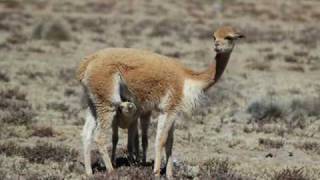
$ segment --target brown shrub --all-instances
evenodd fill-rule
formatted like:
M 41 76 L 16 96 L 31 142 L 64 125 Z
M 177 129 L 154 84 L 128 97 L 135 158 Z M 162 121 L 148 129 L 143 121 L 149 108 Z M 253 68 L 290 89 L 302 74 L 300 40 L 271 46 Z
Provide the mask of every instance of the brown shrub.
M 277 139 L 263 138 L 259 138 L 259 145 L 263 145 L 265 147 L 270 148 L 274 148 L 279 149 L 279 148 L 283 147 L 284 143 L 284 141 L 282 140 Z
M 298 61 L 298 59 L 293 56 L 289 55 L 288 55 L 284 57 L 285 62 L 292 63 L 297 63 Z
M 11 142 L 7 142 L 3 144 L 0 144 L 0 154 L 4 154 L 8 156 L 20 155 L 20 150 L 16 143 L 9 141 Z
M 8 8 L 14 8 L 12 9 L 17 8 L 22 8 L 23 6 L 22 2 L 18 0 L 6 0 L 8 1 L 4 0 L 6 1 L 1 1 L 1 4 L 3 4 Z
M 271 178 L 271 180 L 307 180 L 311 179 L 306 175 L 303 168 L 297 168 L 289 169 L 291 168 L 286 168 L 276 172 L 275 172 Z
M 55 136 L 56 133 L 55 132 L 52 127 L 41 126 L 39 127 L 33 127 L 34 130 L 33 131 L 32 136 L 45 137 L 51 137 Z
M 11 81 L 10 80 L 10 79 L 6 73 L 0 71 L 0 81 L 7 82 Z

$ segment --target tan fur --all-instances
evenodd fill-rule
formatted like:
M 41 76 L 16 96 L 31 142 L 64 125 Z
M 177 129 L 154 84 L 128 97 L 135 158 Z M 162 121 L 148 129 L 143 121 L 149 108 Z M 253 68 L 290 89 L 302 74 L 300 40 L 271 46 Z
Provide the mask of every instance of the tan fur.
M 156 144 L 157 147 L 154 171 L 158 176 L 160 167 L 159 160 L 161 149 L 167 143 L 167 137 L 171 139 L 170 132 L 174 130 L 172 125 L 175 121 L 167 119 L 173 119 L 176 113 L 182 110 L 181 109 L 184 97 L 188 95 L 183 92 L 187 80 L 191 80 L 199 84 L 199 88 L 204 91 L 210 87 L 218 80 L 225 68 L 233 48 L 234 44 L 233 40 L 226 40 L 225 37 L 229 36 L 236 39 L 236 32 L 230 27 L 221 27 L 214 33 L 217 53 L 216 59 L 217 63 L 212 63 L 207 70 L 200 72 L 194 71 L 184 66 L 175 59 L 164 56 L 154 53 L 142 50 L 121 48 L 110 48 L 102 50 L 86 58 L 80 65 L 78 71 L 78 78 L 90 91 L 94 95 L 96 100 L 98 116 L 107 113 L 106 107 L 112 107 L 112 102 L 111 98 L 114 93 L 114 82 L 113 78 L 116 73 L 120 71 L 126 82 L 129 88 L 141 104 L 141 113 L 147 113 L 151 111 L 159 110 L 163 114 L 162 119 L 162 125 L 158 125 Z M 168 94 L 166 106 L 160 106 L 161 101 Z M 168 144 L 168 155 L 171 157 L 172 142 Z M 167 176 L 172 174 L 172 169 L 169 168 Z M 108 119 L 101 118 L 100 121 L 107 121 Z M 172 162 L 172 157 L 167 160 Z M 169 162 L 168 166 L 173 166 Z

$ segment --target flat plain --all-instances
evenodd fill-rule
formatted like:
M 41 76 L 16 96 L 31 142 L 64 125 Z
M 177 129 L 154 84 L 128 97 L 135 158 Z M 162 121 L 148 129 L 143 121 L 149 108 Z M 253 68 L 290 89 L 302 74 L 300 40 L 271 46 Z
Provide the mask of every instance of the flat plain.
M 152 179 L 152 162 L 156 120 L 152 120 L 149 135 L 148 165 L 129 165 L 126 159 L 126 131 L 121 131 L 118 152 L 117 170 L 110 174 L 106 173 L 96 150 L 92 154 L 95 173 L 93 177 L 87 177 L 84 173 L 81 139 L 80 134 L 84 121 L 84 106 L 81 102 L 82 89 L 75 77 L 76 68 L 84 57 L 98 50 L 109 47 L 126 47 L 144 49 L 173 57 L 190 68 L 202 70 L 214 59 L 212 32 L 221 25 L 230 25 L 245 34 L 246 38 L 236 45 L 227 69 L 222 78 L 210 91 L 200 107 L 190 116 L 183 116 L 177 119 L 174 146 L 174 173 L 176 179 L 202 179 L 245 180 L 249 179 L 296 180 L 320 179 L 320 53 L 319 49 L 320 33 L 320 2 L 316 0 L 301 1 L 297 0 L 223 0 L 219 1 L 129 0 L 118 1 L 84 0 L 1 0 L 0 6 L 0 177 L 6 179 Z

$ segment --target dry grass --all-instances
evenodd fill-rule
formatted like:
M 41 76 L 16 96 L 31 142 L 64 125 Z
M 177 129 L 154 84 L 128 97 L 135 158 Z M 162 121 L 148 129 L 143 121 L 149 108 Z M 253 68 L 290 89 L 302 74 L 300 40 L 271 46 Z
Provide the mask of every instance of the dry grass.
M 154 179 L 153 174 L 152 167 L 119 167 L 115 172 L 109 173 L 98 173 L 94 174 L 94 176 L 89 179 L 92 180 L 107 180 L 128 179 L 143 179 L 150 180 Z
M 18 88 L 8 88 L 6 89 L 1 89 L 0 92 L 0 105 L 1 111 L 0 118 L 2 123 L 5 123 L 17 125 L 30 125 L 32 122 L 36 114 L 34 111 L 26 98 L 26 93 L 22 91 Z
M 76 159 L 78 155 L 77 151 L 68 147 L 59 145 L 54 145 L 49 143 L 41 142 L 37 142 L 35 146 L 32 147 L 30 146 L 23 147 L 13 142 L 7 142 L 0 145 L 0 154 L 4 154 L 8 156 L 21 156 L 29 160 L 29 162 L 34 163 L 38 163 L 43 164 L 48 161 L 63 162 L 70 162 Z
M 231 25 L 246 35 L 236 46 L 222 78 L 208 93 L 207 100 L 190 118 L 177 119 L 174 147 L 174 174 L 176 179 L 272 179 L 289 179 L 294 176 L 301 177 L 300 170 L 284 170 L 279 167 L 297 166 L 304 167 L 302 175 L 306 177 L 312 176 L 312 172 L 320 172 L 319 167 L 313 166 L 319 159 L 317 139 L 320 133 L 319 120 L 320 116 L 319 81 L 320 57 L 319 50 L 318 3 L 314 1 L 299 1 L 299 3 L 283 0 L 273 2 L 249 0 L 199 1 L 101 1 L 95 0 L 88 2 L 84 0 L 41 1 L 35 0 L 0 0 L 0 177 L 7 179 L 84 179 L 83 156 L 75 154 L 82 151 L 80 133 L 85 115 L 80 106 L 81 87 L 75 77 L 75 70 L 81 59 L 97 50 L 109 47 L 128 47 L 145 49 L 178 58 L 190 68 L 201 71 L 214 59 L 212 31 L 222 25 Z M 120 132 L 117 167 L 115 174 L 104 174 L 101 156 L 97 153 L 93 153 L 95 179 L 152 179 L 152 163 L 148 166 L 131 165 L 126 160 L 126 132 Z M 150 125 L 148 161 L 152 162 L 154 157 L 153 146 L 157 122 L 153 120 Z M 257 161 L 265 150 L 275 158 Z M 320 174 L 316 173 L 314 179 L 320 179 Z M 272 95 L 265 95 L 272 90 Z
M 9 82 L 10 80 L 10 79 L 6 73 L 0 71 L 0 81 L 5 82 Z
M 289 132 L 296 128 L 303 129 L 311 123 L 305 119 L 309 117 L 320 117 L 319 110 L 319 97 L 312 98 L 298 99 L 291 99 L 290 101 L 281 103 L 281 98 L 271 95 L 256 101 L 254 101 L 248 105 L 247 112 L 252 116 L 253 122 L 257 123 L 261 129 L 265 124 L 276 123 L 284 124 Z M 249 128 L 244 131 L 249 131 Z
M 62 19 L 56 19 L 52 20 L 52 17 L 50 20 L 46 19 L 39 23 L 35 28 L 33 32 L 33 38 L 37 39 L 41 39 L 55 41 L 67 41 L 71 39 L 71 28 L 69 24 Z
M 315 141 L 305 141 L 303 142 L 302 142 L 295 144 L 295 147 L 302 150 L 309 152 L 316 153 L 316 154 L 320 154 L 320 143 Z
M 201 166 L 200 177 L 199 175 L 200 179 L 212 179 L 231 180 L 247 180 L 251 179 L 251 178 L 243 176 L 235 171 L 233 168 L 233 167 L 228 159 L 211 159 L 207 161 Z
M 266 71 L 270 71 L 271 70 L 271 66 L 270 63 L 257 61 L 253 61 L 255 62 L 251 62 L 251 63 L 246 65 L 246 67 L 252 70 Z
M 271 178 L 271 180 L 310 180 L 310 179 L 305 173 L 303 168 L 286 168 L 279 171 L 274 173 L 274 174 Z
M 255 122 L 256 122 L 259 124 L 264 124 L 274 122 L 278 119 L 284 116 L 284 111 L 285 111 L 281 105 L 274 101 L 272 96 L 260 100 L 256 101 L 255 101 L 248 105 L 247 112 L 252 115 L 253 118 Z

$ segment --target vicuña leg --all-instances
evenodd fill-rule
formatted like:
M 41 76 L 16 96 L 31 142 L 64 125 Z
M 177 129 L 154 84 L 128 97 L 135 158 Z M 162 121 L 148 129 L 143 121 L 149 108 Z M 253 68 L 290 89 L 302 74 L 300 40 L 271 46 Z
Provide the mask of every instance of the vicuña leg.
M 112 150 L 112 157 L 111 159 L 114 165 L 115 165 L 116 155 L 116 151 L 118 140 L 118 128 L 119 128 L 117 123 L 118 122 L 114 121 L 112 123 L 112 145 L 113 143 Z
M 158 121 L 156 138 L 155 147 L 155 153 L 154 172 L 155 176 L 160 176 L 161 157 L 162 157 L 161 153 L 162 153 L 165 143 L 166 144 L 170 129 L 171 129 L 174 122 L 174 116 L 167 113 L 161 113 L 159 116 Z
M 128 129 L 128 142 L 127 146 L 129 155 L 129 160 L 133 162 L 134 162 L 135 159 L 133 155 L 135 151 L 136 159 L 137 161 L 139 158 L 139 141 L 137 141 L 138 136 L 137 121 L 138 120 L 134 120 L 130 125 Z M 138 144 L 138 148 L 137 146 Z
M 173 174 L 173 166 L 172 151 L 174 136 L 174 122 L 170 129 L 168 135 L 167 141 L 165 146 L 166 152 L 166 161 L 167 159 L 166 166 L 166 176 L 168 179 L 172 178 Z
M 82 131 L 82 139 L 84 150 L 83 148 L 84 154 L 84 161 L 86 173 L 88 175 L 92 175 L 91 158 L 91 146 L 93 138 L 94 129 L 96 128 L 96 121 L 92 114 L 92 113 L 88 108 L 87 113 L 85 124 Z
M 113 107 L 103 106 L 105 107 L 100 107 L 97 109 L 98 113 L 97 126 L 95 137 L 95 141 L 98 147 L 98 149 L 100 153 L 101 154 L 107 170 L 109 172 L 113 171 L 113 167 L 110 159 L 108 154 L 107 147 L 107 142 L 108 138 L 107 133 L 108 128 L 111 126 L 112 122 L 113 119 L 116 113 L 115 108 Z
M 150 123 L 151 113 L 152 112 L 148 112 L 148 113 L 141 115 L 140 120 L 141 131 L 142 139 L 142 146 L 143 152 L 142 163 L 146 164 L 146 159 L 148 144 L 148 128 Z

